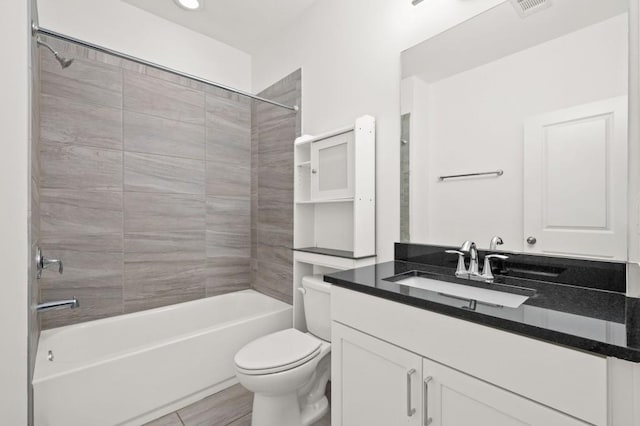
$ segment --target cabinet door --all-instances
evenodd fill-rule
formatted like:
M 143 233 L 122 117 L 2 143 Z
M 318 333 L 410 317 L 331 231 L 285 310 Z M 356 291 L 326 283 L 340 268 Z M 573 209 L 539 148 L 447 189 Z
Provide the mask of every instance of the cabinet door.
M 604 259 L 627 260 L 627 100 L 626 96 L 609 99 L 552 112 L 528 119 L 525 125 L 524 156 L 524 251 L 531 253 L 571 255 Z
M 337 323 L 333 321 L 332 331 L 332 426 L 380 426 L 421 425 L 421 397 L 422 357 Z
M 574 418 L 492 385 L 480 380 L 434 362 L 430 360 L 423 359 L 423 387 L 424 425 L 439 426 L 465 426 L 469 425 L 490 426 L 584 426 L 588 425 Z
M 311 200 L 339 199 L 350 198 L 354 196 L 353 172 L 354 164 L 353 154 L 354 150 L 353 143 L 354 131 L 331 137 L 311 144 Z

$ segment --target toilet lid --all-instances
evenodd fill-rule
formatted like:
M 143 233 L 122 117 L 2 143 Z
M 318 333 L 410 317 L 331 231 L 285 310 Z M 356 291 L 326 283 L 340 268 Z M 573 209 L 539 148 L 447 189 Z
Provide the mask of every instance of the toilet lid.
M 287 329 L 259 338 L 243 347 L 236 355 L 234 360 L 237 367 L 245 371 L 259 373 L 282 371 L 295 367 L 311 359 L 319 353 L 322 341 L 314 337 L 294 329 Z

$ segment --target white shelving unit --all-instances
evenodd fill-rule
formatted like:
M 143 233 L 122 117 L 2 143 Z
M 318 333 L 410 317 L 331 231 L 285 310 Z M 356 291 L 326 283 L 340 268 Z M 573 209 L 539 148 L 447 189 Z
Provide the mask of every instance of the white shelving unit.
M 301 295 L 299 291 L 302 277 L 313 274 L 322 274 L 369 265 L 375 263 L 375 118 L 366 115 L 357 119 L 354 125 L 313 136 L 305 135 L 296 139 L 294 150 L 295 171 L 294 182 L 295 199 L 294 214 L 294 327 L 306 331 Z

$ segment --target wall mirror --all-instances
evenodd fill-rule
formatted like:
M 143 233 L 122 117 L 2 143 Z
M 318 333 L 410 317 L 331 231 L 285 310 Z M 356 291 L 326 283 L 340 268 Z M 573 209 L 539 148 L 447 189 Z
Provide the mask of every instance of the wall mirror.
M 628 198 L 628 167 L 629 2 L 625 0 L 555 0 L 549 6 L 524 17 L 507 1 L 402 53 L 400 165 L 401 171 L 401 240 L 416 243 L 456 246 L 466 240 L 474 240 L 479 247 L 488 248 L 492 236 L 500 236 L 504 243 L 499 250 L 620 261 L 627 260 Z

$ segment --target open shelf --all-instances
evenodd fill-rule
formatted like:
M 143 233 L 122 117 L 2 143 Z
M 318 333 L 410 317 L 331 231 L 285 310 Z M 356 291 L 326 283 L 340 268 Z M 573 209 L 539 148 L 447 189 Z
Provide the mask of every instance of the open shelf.
M 338 203 L 345 203 L 349 202 L 350 203 L 354 201 L 354 199 L 352 198 L 344 198 L 344 199 L 322 200 L 310 200 L 296 201 L 296 204 L 319 204 Z
M 293 270 L 294 328 L 307 332 L 301 292 L 295 290 L 301 287 L 303 277 L 309 275 L 321 275 L 374 264 L 376 259 L 375 250 L 375 119 L 368 115 L 357 119 L 353 125 L 312 136 L 301 136 L 294 143 L 294 227 Z
M 343 258 L 350 259 L 362 259 L 371 257 L 375 257 L 375 255 L 371 255 L 358 257 L 355 257 L 353 251 L 340 250 L 324 248 L 316 247 L 305 247 L 303 248 L 295 248 L 292 250 L 296 251 L 310 253 L 325 255 Z

